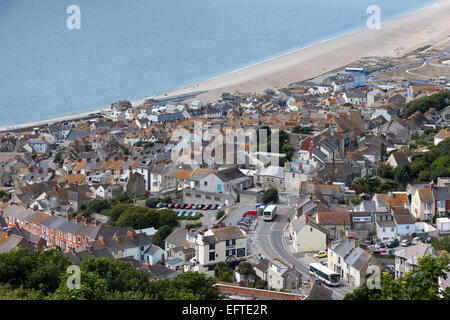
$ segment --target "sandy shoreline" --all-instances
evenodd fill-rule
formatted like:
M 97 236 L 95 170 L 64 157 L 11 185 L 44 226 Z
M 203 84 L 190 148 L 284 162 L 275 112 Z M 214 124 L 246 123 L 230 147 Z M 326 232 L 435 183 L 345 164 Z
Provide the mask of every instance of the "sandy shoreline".
M 444 0 L 428 7 L 392 21 L 384 23 L 380 30 L 363 30 L 326 41 L 261 63 L 253 66 L 181 89 L 169 92 L 168 95 L 182 94 L 192 91 L 209 91 L 199 96 L 200 99 L 209 100 L 214 100 L 219 98 L 222 92 L 261 92 L 266 89 L 283 87 L 295 82 L 306 80 L 348 64 L 367 56 L 383 56 L 400 57 L 420 47 L 441 42 L 450 37 L 450 0 Z
M 380 30 L 363 30 L 326 41 L 240 70 L 180 89 L 168 92 L 168 96 L 187 94 L 196 91 L 207 91 L 197 97 L 205 101 L 216 101 L 223 92 L 261 92 L 266 89 L 284 87 L 292 83 L 312 78 L 351 63 L 364 57 L 371 56 L 383 56 L 400 57 L 418 48 L 439 43 L 450 37 L 450 0 L 443 0 L 428 7 L 392 21 L 384 23 Z M 74 115 L 55 119 L 34 122 L 23 125 L 10 126 L 9 128 L 21 127 L 26 128 L 61 121 L 74 120 L 103 110 L 97 110 L 78 115 Z M 132 102 L 134 106 L 138 106 L 150 98 L 168 98 L 164 95 L 147 98 Z M 4 131 L 8 128 L 0 128 L 0 131 Z M 368 15 L 362 15 L 365 20 Z

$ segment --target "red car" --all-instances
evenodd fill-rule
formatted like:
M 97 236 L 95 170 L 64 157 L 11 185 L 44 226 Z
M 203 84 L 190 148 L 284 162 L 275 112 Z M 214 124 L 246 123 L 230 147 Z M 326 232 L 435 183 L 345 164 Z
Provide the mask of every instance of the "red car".
M 203 210 L 209 210 L 212 206 L 212 204 L 207 204 L 209 205 L 205 205 L 202 209 Z
M 174 208 L 175 204 L 174 203 L 170 203 L 169 205 L 168 203 L 168 208 Z
M 180 207 L 182 203 L 176 203 L 174 206 L 174 208 L 180 208 Z
M 190 204 L 186 206 L 185 209 L 192 209 L 194 205 L 195 204 Z

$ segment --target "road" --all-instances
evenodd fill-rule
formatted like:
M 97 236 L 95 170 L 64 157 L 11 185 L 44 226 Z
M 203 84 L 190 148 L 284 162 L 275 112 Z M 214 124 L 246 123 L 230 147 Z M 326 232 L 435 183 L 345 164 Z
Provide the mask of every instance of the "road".
M 440 51 L 435 55 L 431 57 L 425 58 L 415 61 L 403 64 L 390 67 L 372 72 L 369 76 L 368 82 L 369 86 L 375 87 L 379 86 L 373 82 L 382 74 L 391 71 L 415 66 L 424 65 L 428 62 L 445 57 L 447 57 L 450 50 L 450 47 Z M 432 82 L 432 81 L 437 79 L 433 79 L 427 80 L 422 81 L 418 80 L 414 82 L 423 82 L 424 84 L 428 84 Z
M 293 253 L 288 246 L 288 235 L 285 230 L 288 224 L 288 219 L 293 217 L 295 213 L 295 206 L 296 200 L 295 196 L 290 196 L 286 197 L 280 197 L 280 202 L 277 209 L 277 215 L 275 220 L 271 222 L 263 221 L 261 216 L 258 218 L 258 222 L 254 231 L 248 233 L 249 242 L 251 254 L 256 258 L 260 254 L 265 258 L 272 259 L 277 257 L 289 264 L 294 265 L 302 274 L 304 280 L 310 279 L 309 268 L 309 264 L 313 262 L 317 262 L 317 260 L 308 254 Z M 333 289 L 333 299 L 343 299 L 346 293 L 352 291 L 342 283 L 339 287 Z

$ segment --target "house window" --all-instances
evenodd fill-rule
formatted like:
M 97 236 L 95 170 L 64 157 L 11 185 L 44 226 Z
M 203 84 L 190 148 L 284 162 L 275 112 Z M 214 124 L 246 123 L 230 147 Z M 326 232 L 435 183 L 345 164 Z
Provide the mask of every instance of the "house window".
M 391 228 L 391 231 L 394 232 L 394 228 Z
M 409 226 L 406 226 L 406 229 L 409 230 Z
M 209 244 L 209 248 L 210 250 L 214 250 L 215 248 L 215 244 Z
M 208 185 L 207 181 L 204 181 L 204 186 L 207 186 Z
M 215 252 L 210 252 L 209 255 L 209 261 L 214 261 L 215 259 Z
M 236 240 L 234 239 L 232 239 L 231 245 L 235 245 L 236 244 Z

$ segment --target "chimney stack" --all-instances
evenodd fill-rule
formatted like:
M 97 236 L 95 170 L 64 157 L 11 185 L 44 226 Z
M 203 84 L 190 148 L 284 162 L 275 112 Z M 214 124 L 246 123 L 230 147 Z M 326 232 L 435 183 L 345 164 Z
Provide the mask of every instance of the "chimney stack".
M 38 206 L 36 205 L 33 206 L 33 211 L 37 211 L 38 210 Z
M 72 218 L 72 214 L 70 213 L 69 213 L 66 215 L 66 219 L 69 220 L 73 219 Z M 54 213 L 53 209 L 52 211 L 52 213 L 53 211 L 52 216 Z
M 430 183 L 430 191 L 433 191 L 434 189 L 434 183 L 433 179 Z
M 135 233 L 133 229 L 131 228 L 130 227 L 127 231 L 127 237 L 132 238 L 134 237 Z
M 99 236 L 98 238 L 98 242 L 103 245 L 105 244 L 104 239 L 104 237 L 103 236 Z
M 71 175 L 72 174 L 72 170 L 68 170 L 68 173 L 66 174 Z

